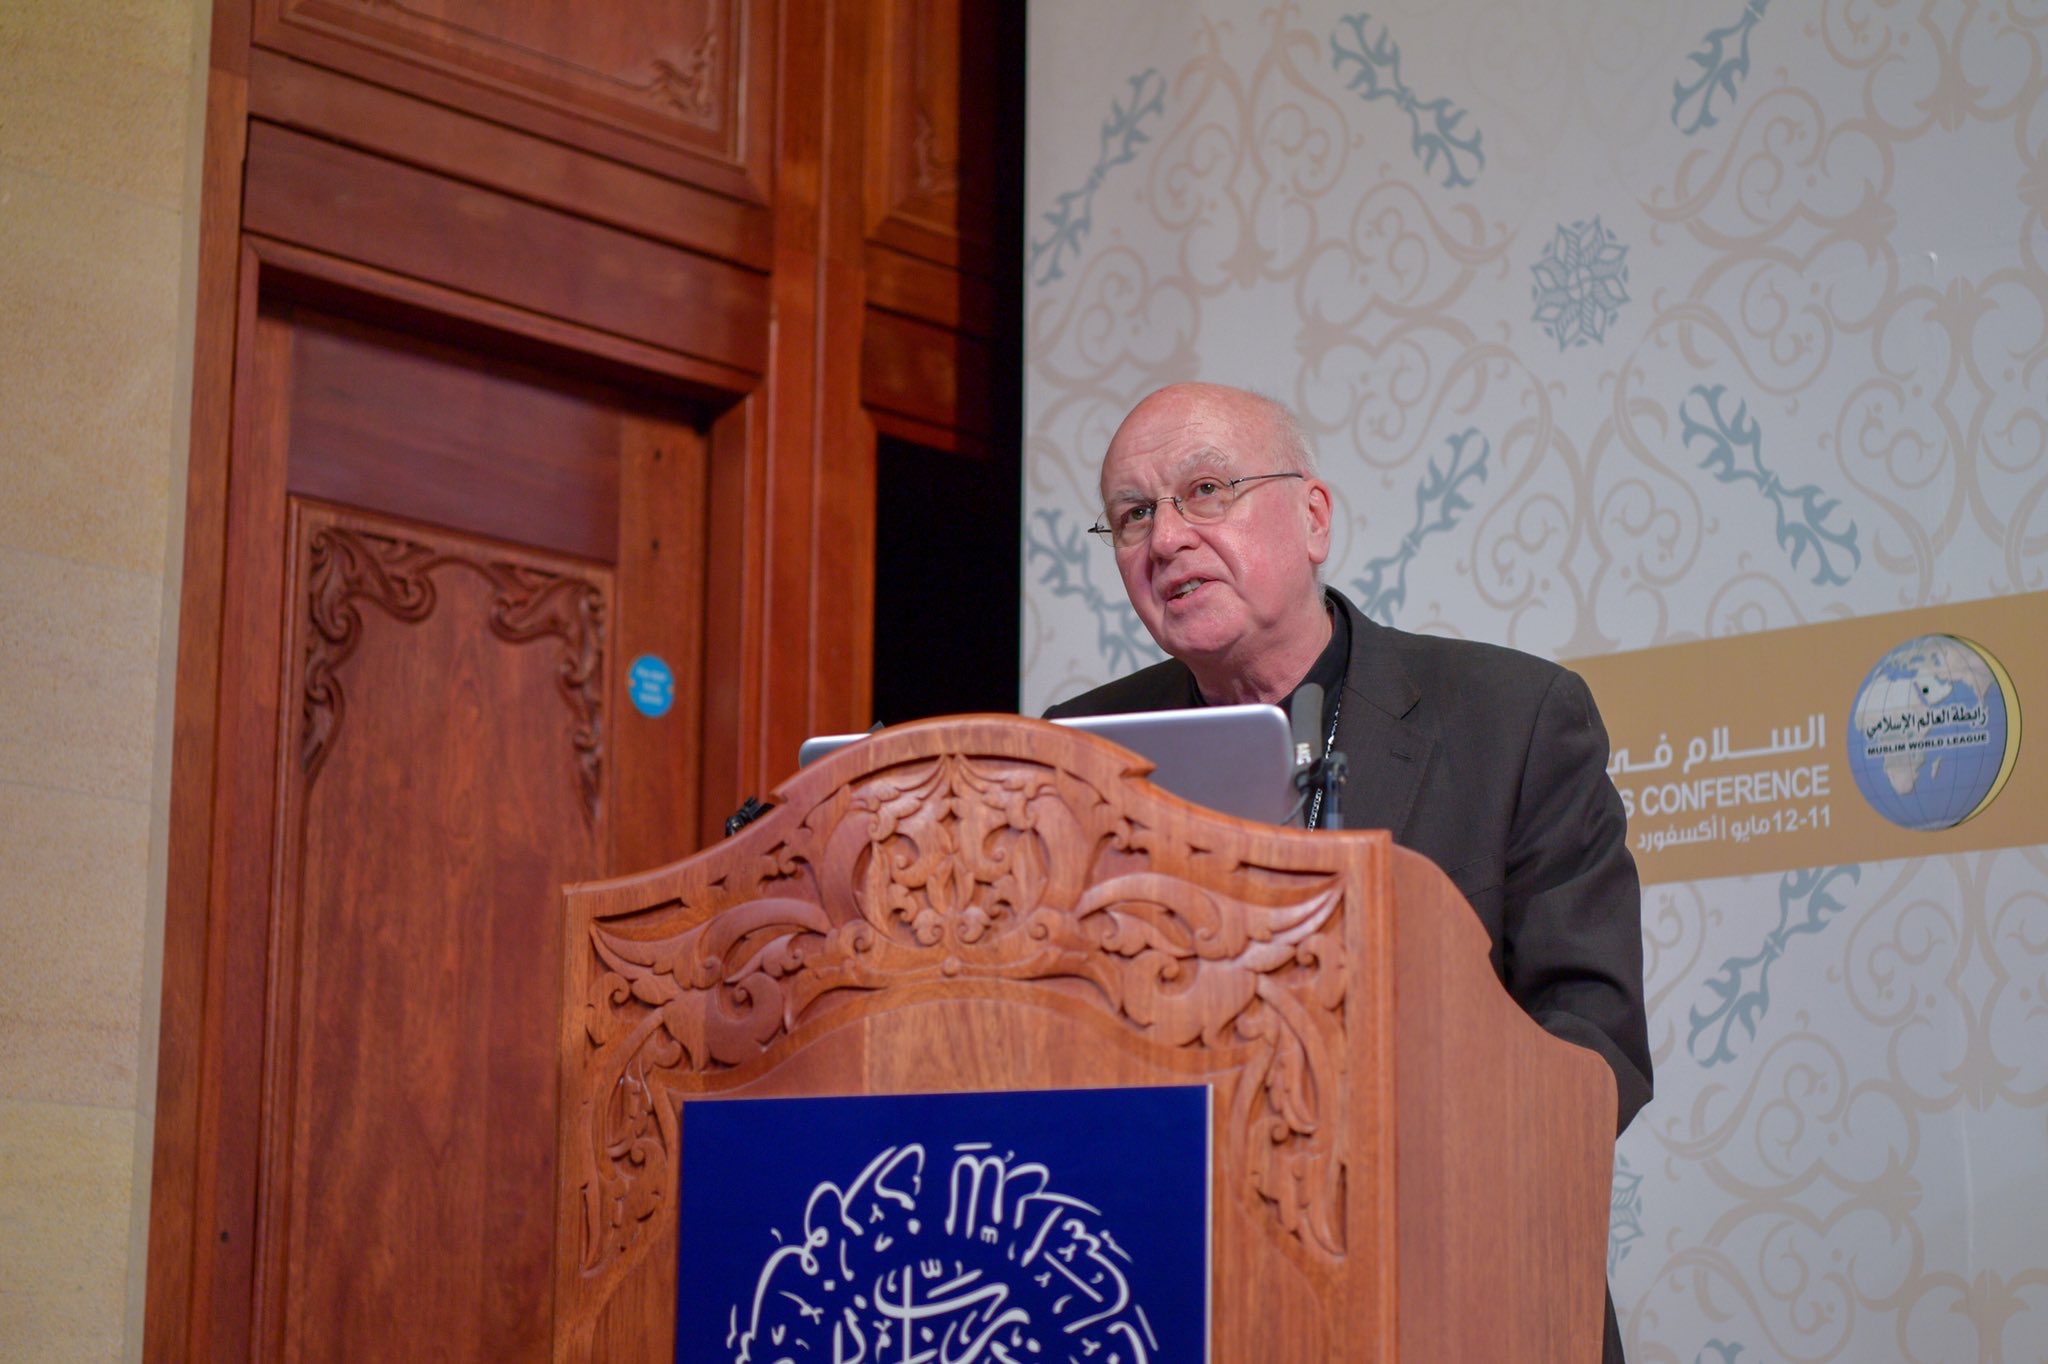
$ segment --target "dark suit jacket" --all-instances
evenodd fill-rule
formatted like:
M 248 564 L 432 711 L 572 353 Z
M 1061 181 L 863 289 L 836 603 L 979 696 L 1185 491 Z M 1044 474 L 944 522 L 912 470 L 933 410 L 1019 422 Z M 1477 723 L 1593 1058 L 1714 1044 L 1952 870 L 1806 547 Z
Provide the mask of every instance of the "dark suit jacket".
M 1617 1078 L 1619 1134 L 1651 1096 L 1637 872 L 1626 844 L 1625 814 L 1605 770 L 1609 741 L 1584 681 L 1555 664 L 1499 646 L 1410 634 L 1371 622 L 1334 589 L 1327 596 L 1350 622 L 1351 646 L 1334 745 L 1350 764 L 1341 804 L 1345 828 L 1388 828 L 1398 843 L 1434 859 L 1471 903 L 1490 935 L 1493 968 L 1514 1000 L 1548 1031 L 1602 1054 Z M 1186 666 L 1170 659 L 1048 709 L 1048 718 L 1186 707 L 1199 695 Z M 1612 1298 L 1606 1306 L 1604 1362 L 1624 1364 Z
M 1346 828 L 1388 828 L 1397 842 L 1435 860 L 1474 907 L 1489 933 L 1494 969 L 1513 998 L 1548 1031 L 1601 1053 L 1617 1076 L 1619 1131 L 1651 1097 L 1651 1071 L 1644 1000 L 1639 883 L 1626 843 L 1624 811 L 1606 771 L 1608 739 L 1586 686 L 1576 675 L 1552 663 L 1503 647 L 1412 634 L 1377 625 L 1334 590 L 1329 598 L 1349 616 L 1352 642 L 1334 744 L 1350 764 L 1341 804 Z M 1170 659 L 1048 709 L 1048 718 L 1186 707 L 1197 693 L 1185 665 Z

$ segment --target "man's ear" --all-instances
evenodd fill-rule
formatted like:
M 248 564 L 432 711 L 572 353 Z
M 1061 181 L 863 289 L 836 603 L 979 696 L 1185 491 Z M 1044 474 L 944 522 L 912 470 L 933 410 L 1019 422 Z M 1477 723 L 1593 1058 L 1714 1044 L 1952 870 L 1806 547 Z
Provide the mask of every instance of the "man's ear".
M 1311 562 L 1319 566 L 1327 560 L 1330 550 L 1333 514 L 1333 499 L 1328 485 L 1319 479 L 1311 478 L 1307 481 L 1307 546 Z

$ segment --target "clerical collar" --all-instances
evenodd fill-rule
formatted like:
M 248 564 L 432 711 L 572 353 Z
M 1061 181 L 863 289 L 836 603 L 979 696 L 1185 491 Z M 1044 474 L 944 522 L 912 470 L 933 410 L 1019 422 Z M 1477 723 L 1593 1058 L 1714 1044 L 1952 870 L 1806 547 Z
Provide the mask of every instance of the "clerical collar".
M 1323 697 L 1321 727 L 1326 733 L 1333 728 L 1348 668 L 1351 638 L 1351 630 L 1346 613 L 1334 602 L 1326 599 L 1326 606 L 1332 619 L 1332 631 L 1330 639 L 1295 689 L 1311 684 L 1321 686 Z M 1292 716 L 1293 692 L 1279 704 Z

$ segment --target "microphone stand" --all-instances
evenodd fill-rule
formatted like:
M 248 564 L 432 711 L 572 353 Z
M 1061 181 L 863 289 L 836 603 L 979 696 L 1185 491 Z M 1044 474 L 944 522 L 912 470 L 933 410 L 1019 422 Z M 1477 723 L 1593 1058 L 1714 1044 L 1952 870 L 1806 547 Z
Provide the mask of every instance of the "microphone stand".
M 1348 775 L 1348 763 L 1344 754 L 1332 750 L 1315 763 L 1306 779 L 1311 790 L 1319 790 L 1323 798 L 1317 825 L 1319 829 L 1337 831 L 1344 827 L 1341 811 L 1341 792 Z
M 1315 812 L 1314 828 L 1334 830 L 1343 828 L 1340 806 L 1342 788 L 1349 772 L 1346 756 L 1333 750 L 1334 730 L 1326 740 L 1321 734 L 1324 689 L 1316 683 L 1303 683 L 1290 700 L 1290 720 L 1295 752 L 1295 785 L 1302 794 L 1305 809 Z

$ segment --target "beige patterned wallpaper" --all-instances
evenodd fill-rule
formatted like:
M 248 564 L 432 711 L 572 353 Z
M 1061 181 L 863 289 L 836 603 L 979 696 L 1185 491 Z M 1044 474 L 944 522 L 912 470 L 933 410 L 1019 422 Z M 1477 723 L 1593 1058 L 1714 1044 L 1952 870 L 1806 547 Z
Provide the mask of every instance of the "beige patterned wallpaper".
M 1034 710 L 1159 656 L 1123 600 L 1109 552 L 1088 537 L 1100 454 L 1123 411 L 1154 386 L 1193 376 L 1249 384 L 1294 404 L 1317 445 L 1340 510 L 1328 580 L 1381 620 L 1572 659 L 1787 627 L 1784 668 L 1797 668 L 1800 625 L 2042 590 L 2048 568 L 2048 4 L 1954 0 L 1529 0 L 1239 6 L 1212 0 L 1035 0 L 1030 22 L 1024 704 Z M 1621 1142 L 1610 1264 L 1632 1359 L 1654 1362 L 2037 1360 L 2048 1354 L 2048 908 L 2048 860 L 2037 847 L 1917 859 L 1906 835 L 1895 860 L 1653 887 L 1644 905 L 1660 1092 Z M 1730 683 L 1771 695 L 1770 672 Z

